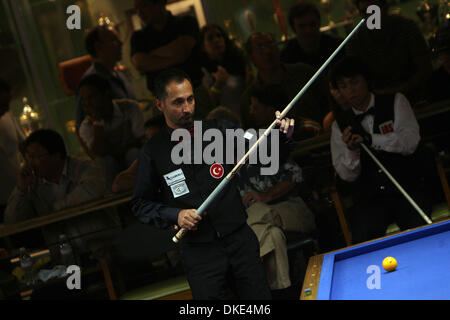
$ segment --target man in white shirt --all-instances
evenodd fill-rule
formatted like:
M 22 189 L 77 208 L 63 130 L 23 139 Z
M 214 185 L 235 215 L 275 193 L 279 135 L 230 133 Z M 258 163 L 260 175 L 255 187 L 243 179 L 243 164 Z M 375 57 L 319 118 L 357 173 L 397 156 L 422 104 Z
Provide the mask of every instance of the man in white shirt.
M 94 159 L 99 159 L 104 169 L 108 185 L 111 186 L 114 177 L 121 171 L 127 168 L 137 159 L 140 148 L 143 144 L 145 131 L 144 124 L 144 115 L 136 101 L 130 100 L 113 100 L 109 83 L 98 75 L 89 75 L 80 82 L 79 91 L 82 105 L 86 116 L 81 124 L 79 133 L 81 138 L 86 145 L 90 156 Z
M 8 198 L 16 184 L 18 175 L 20 169 L 21 157 L 19 151 L 19 144 L 23 142 L 25 138 L 25 135 L 19 126 L 16 120 L 9 109 L 9 105 L 11 100 L 11 87 L 4 80 L 0 79 L 0 175 L 1 179 L 0 188 L 0 224 L 3 219 L 3 213 L 5 209 Z
M 333 165 L 340 179 L 353 184 L 354 212 L 352 223 L 352 235 L 354 244 L 385 235 L 387 226 L 395 221 L 402 230 L 425 224 L 421 217 L 375 163 L 360 146 L 361 142 L 365 144 L 427 214 L 431 208 L 431 196 L 425 187 L 427 170 L 424 169 L 423 150 L 419 144 L 421 140 L 419 126 L 409 102 L 403 94 L 387 95 L 374 95 L 371 91 L 371 78 L 366 66 L 358 58 L 348 57 L 338 63 L 331 72 L 331 81 L 352 107 L 346 111 L 338 112 L 332 126 L 331 149 Z
M 91 161 L 79 160 L 67 155 L 64 143 L 60 135 L 52 130 L 44 129 L 33 132 L 24 142 L 24 148 L 26 163 L 19 172 L 17 185 L 9 198 L 5 213 L 5 223 L 11 224 L 46 215 L 58 210 L 77 205 L 104 196 L 106 192 L 105 180 L 99 168 Z M 80 216 L 64 222 L 51 224 L 43 228 L 43 234 L 47 244 L 54 250 L 53 245 L 58 243 L 59 235 L 64 233 L 71 239 L 72 244 L 80 254 L 90 250 L 96 250 L 102 243 L 101 239 L 109 239 L 114 235 L 119 224 L 116 217 L 108 214 L 92 214 Z

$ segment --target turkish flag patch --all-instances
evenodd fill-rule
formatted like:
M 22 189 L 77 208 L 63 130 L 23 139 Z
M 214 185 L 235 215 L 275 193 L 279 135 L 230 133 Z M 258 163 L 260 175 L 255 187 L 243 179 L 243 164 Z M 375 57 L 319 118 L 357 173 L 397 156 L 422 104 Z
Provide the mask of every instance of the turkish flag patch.
M 213 164 L 210 168 L 210 173 L 213 178 L 218 179 L 222 178 L 224 173 L 224 169 L 222 165 L 215 163 L 217 164 Z
M 387 134 L 393 132 L 394 132 L 394 125 L 392 120 L 385 122 L 379 125 L 379 129 L 382 134 Z

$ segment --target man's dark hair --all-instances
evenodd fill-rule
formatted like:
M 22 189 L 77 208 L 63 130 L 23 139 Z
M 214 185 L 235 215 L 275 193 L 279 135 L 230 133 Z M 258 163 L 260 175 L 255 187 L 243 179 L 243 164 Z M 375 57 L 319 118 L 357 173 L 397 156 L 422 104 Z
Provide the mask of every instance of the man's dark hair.
M 372 86 L 372 77 L 368 67 L 362 60 L 357 57 L 353 56 L 347 56 L 338 61 L 333 67 L 330 71 L 329 80 L 334 87 L 337 88 L 337 82 L 345 78 L 350 78 L 359 75 L 361 75 L 366 81 L 370 90 Z
M 60 134 L 55 131 L 48 129 L 40 129 L 30 134 L 30 136 L 25 140 L 24 144 L 25 148 L 34 143 L 38 144 L 48 151 L 48 153 L 52 155 L 52 154 L 59 153 L 62 159 L 65 159 L 67 156 L 67 154 L 64 142 Z
M 10 84 L 4 80 L 5 79 L 0 78 L 0 92 L 9 93 L 10 93 L 12 89 Z
M 97 26 L 89 30 L 85 37 L 85 47 L 87 52 L 93 57 L 97 57 L 97 54 L 95 49 L 95 45 L 97 42 L 101 42 L 100 35 L 100 29 L 105 27 L 101 26 Z
M 104 78 L 96 74 L 91 74 L 82 79 L 78 86 L 78 91 L 84 86 L 88 86 L 96 88 L 97 90 L 103 94 L 106 94 L 107 92 L 111 92 L 111 86 L 109 82 Z
M 186 79 L 192 84 L 190 77 L 183 71 L 175 68 L 171 68 L 161 72 L 154 78 L 152 91 L 156 98 L 160 100 L 164 100 L 167 96 L 167 92 L 166 88 L 169 83 L 173 81 L 177 83 L 181 83 Z
M 252 46 L 252 39 L 257 36 L 262 35 L 270 35 L 275 42 L 275 37 L 272 33 L 263 31 L 258 31 L 260 32 L 256 32 L 250 35 L 247 40 L 244 44 L 244 48 L 247 53 L 247 54 L 251 54 L 253 49 Z
M 283 88 L 280 84 L 271 84 L 267 85 L 257 85 L 253 87 L 250 91 L 250 96 L 256 98 L 258 101 L 266 106 L 275 108 L 277 110 L 282 110 L 288 105 L 289 101 L 287 96 Z
M 310 13 L 311 13 L 315 14 L 318 18 L 320 22 L 321 18 L 320 12 L 316 5 L 312 3 L 307 2 L 304 2 L 296 4 L 290 8 L 288 15 L 288 19 L 290 26 L 292 30 L 296 30 L 294 28 L 295 24 L 294 23 L 296 18 L 298 18 Z

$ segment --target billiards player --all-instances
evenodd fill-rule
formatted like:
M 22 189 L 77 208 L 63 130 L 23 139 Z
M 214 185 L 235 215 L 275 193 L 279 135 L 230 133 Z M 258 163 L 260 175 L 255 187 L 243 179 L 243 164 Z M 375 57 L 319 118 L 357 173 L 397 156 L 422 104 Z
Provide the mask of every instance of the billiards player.
M 195 102 L 191 80 L 182 70 L 172 69 L 161 72 L 155 79 L 154 88 L 157 106 L 164 114 L 166 125 L 146 143 L 140 153 L 132 203 L 132 209 L 136 217 L 144 223 L 148 223 L 160 228 L 167 228 L 173 225 L 190 230 L 180 243 L 183 263 L 187 277 L 194 299 L 225 299 L 229 297 L 229 289 L 234 288 L 233 292 L 238 299 L 270 299 L 271 295 L 259 255 L 260 248 L 256 235 L 246 223 L 247 216 L 238 191 L 236 179 L 232 180 L 217 198 L 212 202 L 205 215 L 200 216 L 194 212 L 203 202 L 225 176 L 213 176 L 213 172 L 229 173 L 231 167 L 226 163 L 219 169 L 207 164 L 183 164 L 175 165 L 171 160 L 171 148 L 178 143 L 171 140 L 171 134 L 175 129 L 184 128 L 188 129 L 192 126 L 195 107 Z M 202 124 L 203 130 L 214 127 L 222 130 L 231 127 L 218 120 L 204 120 Z M 285 119 L 280 128 L 289 132 L 293 131 L 290 120 Z M 231 278 L 232 285 L 227 286 Z
M 366 66 L 358 58 L 349 56 L 338 62 L 330 72 L 330 80 L 334 86 L 349 103 L 352 107 L 344 111 L 339 109 L 336 115 L 336 121 L 332 123 L 331 144 L 332 161 L 341 186 L 349 184 L 354 204 L 353 216 L 351 220 L 353 243 L 363 242 L 384 235 L 388 225 L 394 222 L 403 230 L 423 225 L 424 220 L 397 189 L 365 151 L 359 146 L 363 142 L 428 216 L 431 211 L 431 188 L 427 187 L 428 175 L 427 149 L 420 144 L 419 126 L 409 102 L 403 94 L 378 95 L 371 92 L 372 84 L 371 77 Z

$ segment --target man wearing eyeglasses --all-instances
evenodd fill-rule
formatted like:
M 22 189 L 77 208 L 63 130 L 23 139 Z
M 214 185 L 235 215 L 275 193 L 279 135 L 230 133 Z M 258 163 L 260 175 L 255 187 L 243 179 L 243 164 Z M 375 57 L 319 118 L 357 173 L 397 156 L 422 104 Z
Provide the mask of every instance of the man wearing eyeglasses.
M 11 224 L 46 215 L 58 210 L 83 203 L 103 196 L 106 192 L 105 178 L 101 175 L 101 170 L 90 161 L 80 160 L 67 155 L 64 142 L 59 134 L 53 130 L 43 129 L 32 133 L 24 142 L 25 162 L 19 173 L 17 185 L 9 198 L 5 212 L 5 223 Z M 64 233 L 70 238 L 79 238 L 71 243 L 81 253 L 87 250 L 93 250 L 93 247 L 86 247 L 87 238 L 80 239 L 79 236 L 89 233 L 97 237 L 107 237 L 107 232 L 94 234 L 94 233 L 107 228 L 114 228 L 116 224 L 114 218 L 106 215 L 86 215 L 71 219 L 69 224 L 64 222 L 49 225 L 43 228 L 43 235 L 48 244 L 58 243 L 59 234 Z
M 311 67 L 303 63 L 291 64 L 285 64 L 280 61 L 280 51 L 273 35 L 266 32 L 258 32 L 251 35 L 245 44 L 245 48 L 252 62 L 257 70 L 257 77 L 247 90 L 244 93 L 241 99 L 241 105 L 242 119 L 245 127 L 254 129 L 255 125 L 251 120 L 249 113 L 249 109 L 251 100 L 250 93 L 257 86 L 261 86 L 273 84 L 280 85 L 284 90 L 289 101 L 293 99 L 302 88 L 313 75 L 314 71 Z M 292 108 L 291 113 L 294 118 L 305 118 L 321 123 L 328 110 L 327 95 L 327 86 L 325 80 L 319 77 L 316 81 L 294 107 Z

